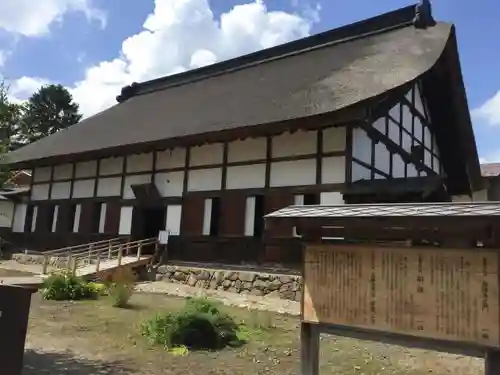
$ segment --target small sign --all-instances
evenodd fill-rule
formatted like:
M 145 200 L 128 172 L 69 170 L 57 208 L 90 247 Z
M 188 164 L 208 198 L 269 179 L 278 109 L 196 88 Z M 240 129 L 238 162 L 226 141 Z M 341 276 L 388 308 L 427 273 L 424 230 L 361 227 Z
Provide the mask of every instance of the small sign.
M 160 244 L 164 245 L 168 243 L 169 232 L 168 230 L 164 230 L 159 232 L 158 241 Z

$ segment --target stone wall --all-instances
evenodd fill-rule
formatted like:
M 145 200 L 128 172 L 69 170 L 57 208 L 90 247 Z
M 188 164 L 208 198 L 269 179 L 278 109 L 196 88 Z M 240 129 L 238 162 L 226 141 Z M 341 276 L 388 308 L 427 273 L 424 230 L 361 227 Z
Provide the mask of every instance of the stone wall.
M 302 284 L 300 276 L 294 275 L 273 274 L 248 271 L 235 271 L 208 269 L 195 268 L 167 265 L 159 266 L 156 272 L 156 280 L 187 285 L 206 289 L 227 291 L 228 292 L 246 294 L 258 296 L 265 296 L 296 301 L 301 301 L 302 295 Z

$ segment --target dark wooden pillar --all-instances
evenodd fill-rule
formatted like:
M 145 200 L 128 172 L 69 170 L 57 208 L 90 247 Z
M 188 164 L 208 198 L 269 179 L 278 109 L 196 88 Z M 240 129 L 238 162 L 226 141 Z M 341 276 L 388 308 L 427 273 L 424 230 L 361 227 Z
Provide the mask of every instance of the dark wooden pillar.
M 301 375 L 319 375 L 319 350 L 320 332 L 317 325 L 309 323 L 301 322 Z
M 494 352 L 490 352 L 486 353 L 485 360 L 485 375 L 500 375 L 500 351 L 492 351 Z

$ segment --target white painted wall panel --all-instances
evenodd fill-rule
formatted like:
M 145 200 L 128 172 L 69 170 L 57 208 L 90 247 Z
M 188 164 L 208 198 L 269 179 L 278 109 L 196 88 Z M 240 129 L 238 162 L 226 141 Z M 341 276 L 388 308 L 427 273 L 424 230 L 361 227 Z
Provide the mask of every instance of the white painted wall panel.
M 27 205 L 23 203 L 19 203 L 15 205 L 14 219 L 12 229 L 14 233 L 20 233 L 24 232 L 25 223 L 27 210 Z
M 161 196 L 166 197 L 178 197 L 182 196 L 183 191 L 184 173 L 183 171 L 178 171 L 174 172 L 167 172 L 157 173 L 154 178 L 156 185 Z
M 426 112 L 424 108 L 424 105 L 422 101 L 422 95 L 418 86 L 419 85 L 415 85 L 414 89 L 415 91 L 415 102 L 414 104 L 416 109 L 425 117 Z
M 31 191 L 31 200 L 47 200 L 49 197 L 49 186 L 50 184 L 46 183 L 48 184 L 37 184 L 32 186 Z
M 322 170 L 321 183 L 325 184 L 334 183 L 341 183 L 345 182 L 345 176 L 346 170 L 345 161 L 345 157 L 330 157 L 322 158 Z
M 390 165 L 391 155 L 385 144 L 384 145 L 381 141 L 375 145 L 375 167 L 384 172 L 388 174 L 390 173 Z
M 152 171 L 153 165 L 153 153 L 144 153 L 142 154 L 136 154 L 127 156 L 127 160 L 126 169 L 127 173 L 141 172 L 148 171 Z
M 323 152 L 345 151 L 346 145 L 346 127 L 339 127 L 337 128 L 328 128 L 323 130 Z
M 320 194 L 320 204 L 323 205 L 335 205 L 344 204 L 345 202 L 342 193 L 338 192 L 323 192 L 321 193 Z
M 399 154 L 393 154 L 393 172 L 392 177 L 396 178 L 400 178 L 405 177 L 405 163 L 402 158 Z
M 124 158 L 122 157 L 110 157 L 112 158 L 101 159 L 100 161 L 99 170 L 99 174 L 102 175 L 118 174 L 122 173 L 123 169 L 123 164 Z
M 199 166 L 206 165 L 221 164 L 223 160 L 223 143 L 215 143 L 190 148 L 190 166 Z
M 317 153 L 317 131 L 312 131 L 306 132 L 298 131 L 293 133 L 285 133 L 272 138 L 272 158 L 313 154 Z
M 94 195 L 94 191 L 95 179 L 88 179 L 84 180 L 78 180 L 74 181 L 73 192 L 73 198 L 82 198 L 93 197 Z
M 186 149 L 182 148 L 176 148 L 157 152 L 156 169 L 164 169 L 181 168 L 185 166 L 186 153 Z
M 70 179 L 72 178 L 73 170 L 73 165 L 71 164 L 61 164 L 63 165 L 58 165 L 54 167 L 53 178 L 53 180 L 58 181 L 56 180 Z
M 203 223 L 203 227 L 202 234 L 205 235 L 209 235 L 210 233 L 211 222 L 212 204 L 212 198 L 208 198 L 204 200 L 204 210 Z
M 73 231 L 74 233 L 78 233 L 79 229 L 80 218 L 81 214 L 81 204 L 77 204 L 75 208 L 75 216 L 73 224 Z
M 88 161 L 76 163 L 75 176 L 76 178 L 80 178 L 95 177 L 97 172 L 97 161 L 95 160 L 90 160 L 92 161 Z
M 371 164 L 371 148 L 372 140 L 368 136 L 364 130 L 360 128 L 353 128 L 353 143 L 352 156 L 357 159 L 366 163 Z
M 403 124 L 403 128 L 411 134 L 412 134 L 412 121 L 413 115 L 409 107 L 405 105 L 402 105 Z
M 238 166 L 228 167 L 227 172 L 226 189 L 236 189 L 257 188 L 261 188 L 265 187 L 266 168 L 266 164 L 256 164 L 252 165 Z
M 180 235 L 182 209 L 182 205 L 168 205 L 166 211 L 166 223 L 165 228 L 169 233 L 171 235 Z
M 407 177 L 418 177 L 418 171 L 414 165 L 410 163 L 409 163 L 406 168 L 407 168 L 406 173 L 407 173 Z
M 56 232 L 57 224 L 59 209 L 59 205 L 55 205 L 54 210 L 53 218 L 52 219 L 51 230 L 52 232 Z
M 145 184 L 150 183 L 151 179 L 151 175 L 149 173 L 147 174 L 136 175 L 126 176 L 125 179 L 123 197 L 125 199 L 134 199 L 136 198 L 131 187 L 131 185 L 140 184 Z
M 0 201 L 0 227 L 11 228 L 14 212 L 14 202 L 13 202 L 9 200 L 4 200 Z
M 99 223 L 99 233 L 104 233 L 105 231 L 105 223 L 107 206 L 106 203 L 102 203 L 101 206 L 100 216 Z
M 228 144 L 228 163 L 237 162 L 257 160 L 262 160 L 266 158 L 267 139 L 262 137 L 258 138 L 248 138 L 244 140 L 239 141 L 235 141 Z
M 245 236 L 253 236 L 255 231 L 255 203 L 256 201 L 254 196 L 251 196 L 246 198 L 245 216 L 244 233 Z
M 292 186 L 311 185 L 316 183 L 316 159 L 303 159 L 305 160 L 300 160 L 277 162 L 271 163 L 270 184 L 271 187 L 288 186 Z
M 51 199 L 70 199 L 71 183 L 70 181 L 65 181 L 67 182 L 60 182 L 54 183 L 52 184 Z
M 200 191 L 219 190 L 221 189 L 222 173 L 222 168 L 207 168 L 209 169 L 190 170 L 188 178 L 188 191 Z
M 370 180 L 371 178 L 371 170 L 353 161 L 352 166 L 352 181 L 366 180 Z
M 33 214 L 30 229 L 31 232 L 35 232 L 37 219 L 38 211 L 38 206 L 34 206 L 33 209 Z
M 120 214 L 119 233 L 121 235 L 127 235 L 131 234 L 132 217 L 133 211 L 133 207 L 131 206 L 124 206 L 122 207 L 121 208 Z
M 122 177 L 114 177 L 102 178 L 102 177 L 98 179 L 97 196 L 101 197 L 116 196 L 120 196 L 121 190 L 121 185 Z
M 39 167 L 34 169 L 34 176 L 33 181 L 36 182 L 42 182 L 49 181 L 51 176 L 51 167 Z

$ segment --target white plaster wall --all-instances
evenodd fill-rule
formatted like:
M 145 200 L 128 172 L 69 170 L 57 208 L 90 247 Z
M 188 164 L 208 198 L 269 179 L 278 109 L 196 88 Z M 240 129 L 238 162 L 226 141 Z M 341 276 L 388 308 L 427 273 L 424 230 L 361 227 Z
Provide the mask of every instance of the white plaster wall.
M 323 184 L 336 183 L 341 183 L 345 182 L 345 176 L 346 170 L 345 161 L 345 157 L 330 157 L 322 158 L 322 172 L 321 181 Z
M 149 174 L 142 174 L 140 175 L 136 175 L 126 176 L 125 179 L 123 197 L 125 199 L 134 199 L 136 198 L 131 187 L 131 185 L 142 184 L 150 183 L 151 179 L 151 175 Z
M 31 224 L 30 229 L 31 232 L 35 232 L 37 219 L 38 211 L 38 206 L 34 206 L 33 208 L 33 212 Z
M 132 215 L 133 211 L 133 207 L 131 206 L 122 206 L 121 209 L 120 215 L 119 232 L 120 235 L 127 235 L 131 234 Z
M 221 164 L 223 160 L 223 143 L 215 143 L 213 144 L 209 144 L 190 148 L 190 166 L 199 166 L 206 165 Z
M 380 143 L 375 144 L 375 167 L 384 172 L 388 174 L 390 173 L 390 163 L 391 155 L 387 148 L 383 143 L 379 142 Z
M 333 128 L 328 128 L 323 130 L 323 152 L 345 151 L 346 146 L 346 127 L 341 127 L 335 128 L 331 127 Z
M 182 148 L 176 148 L 157 152 L 156 169 L 164 169 L 181 168 L 185 166 L 186 153 L 186 149 Z
M 138 172 L 151 171 L 153 167 L 153 153 L 144 153 L 142 154 L 136 154 L 127 156 L 126 172 L 129 173 Z
M 11 227 L 14 213 L 14 202 L 13 202 L 9 200 L 4 200 L 0 201 L 0 227 L 4 227 L 9 228 Z
M 306 132 L 302 131 L 298 131 L 293 133 L 284 133 L 272 138 L 272 158 L 313 154 L 317 153 L 317 131 L 312 131 Z
M 257 160 L 262 160 L 266 158 L 266 152 L 267 142 L 266 138 L 259 137 L 261 138 L 248 138 L 244 140 L 236 141 L 232 142 L 228 144 L 228 163 L 237 162 Z
M 236 189 L 257 188 L 261 188 L 265 187 L 266 168 L 266 164 L 255 164 L 253 165 L 238 166 L 228 167 L 227 170 L 226 189 Z
M 24 232 L 25 223 L 27 210 L 27 205 L 22 203 L 15 204 L 14 219 L 12 228 L 13 232 L 20 233 Z
M 396 178 L 403 178 L 405 175 L 405 163 L 402 158 L 399 154 L 393 154 L 393 177 Z
M 31 191 L 31 200 L 47 200 L 49 197 L 49 185 L 48 183 L 46 184 L 37 184 L 32 186 Z
M 114 196 L 120 196 L 121 190 L 121 185 L 122 177 L 114 177 L 102 178 L 102 177 L 98 179 L 97 196 L 101 197 Z
M 61 182 L 53 183 L 52 186 L 51 195 L 51 199 L 69 199 L 70 197 L 71 184 L 70 180 L 65 182 Z
M 402 106 L 403 124 L 403 128 L 411 134 L 412 134 L 412 121 L 413 115 L 410 109 L 407 105 L 403 104 Z M 415 137 L 416 135 L 420 141 L 421 137 L 421 134 L 415 134 Z
M 291 186 L 312 185 L 316 183 L 316 159 L 305 159 L 303 160 L 276 162 L 271 163 L 270 183 L 270 187 Z
M 407 165 L 407 169 L 406 174 L 407 172 L 407 177 L 418 177 L 418 171 L 414 165 L 410 163 L 410 164 Z
M 123 157 L 110 157 L 112 158 L 101 159 L 100 161 L 99 170 L 99 174 L 102 175 L 118 174 L 122 173 L 123 169 Z
M 190 170 L 188 178 L 188 191 L 202 191 L 219 190 L 221 189 L 222 173 L 222 168 L 210 168 L 204 169 Z
M 414 86 L 415 94 L 415 102 L 414 104 L 416 109 L 425 117 L 426 112 L 422 100 L 422 93 L 421 93 L 419 88 L 418 85 L 416 85 Z
M 59 209 L 59 205 L 56 205 L 54 208 L 54 212 L 52 221 L 51 230 L 52 232 L 56 232 L 57 224 Z
M 93 197 L 94 195 L 94 191 L 95 179 L 89 179 L 85 180 L 78 180 L 74 181 L 73 190 L 73 198 L 82 198 Z
M 77 204 L 75 210 L 75 216 L 73 226 L 73 231 L 74 233 L 78 233 L 79 229 L 80 218 L 81 214 L 81 204 Z
M 88 161 L 76 163 L 75 172 L 75 176 L 76 178 L 80 178 L 95 177 L 97 172 L 97 161 L 95 160 L 90 160 L 92 161 Z
M 165 228 L 169 233 L 171 235 L 180 235 L 181 221 L 182 205 L 168 205 L 166 209 L 166 218 L 165 222 L 166 222 Z
M 334 205 L 345 204 L 344 199 L 342 193 L 338 192 L 323 192 L 321 193 L 320 194 L 320 204 L 323 205 Z
M 166 197 L 178 197 L 182 196 L 183 191 L 184 173 L 183 171 L 177 171 L 173 172 L 167 172 L 157 173 L 154 178 L 155 183 L 161 196 Z
M 56 180 L 70 179 L 72 178 L 73 170 L 73 165 L 71 164 L 61 164 L 63 165 L 58 165 L 54 167 L 53 178 L 53 180 L 58 181 Z
M 99 233 L 104 233 L 105 231 L 105 223 L 107 206 L 106 203 L 102 203 L 101 206 L 99 224 Z
M 51 172 L 51 167 L 39 167 L 34 169 L 34 174 L 33 181 L 36 182 L 43 182 L 48 181 L 50 180 Z
M 372 140 L 368 136 L 364 130 L 360 128 L 353 128 L 353 139 L 352 156 L 357 159 L 366 163 L 371 164 L 371 146 Z
M 352 181 L 367 180 L 371 180 L 371 173 L 370 169 L 366 168 L 363 166 L 353 161 L 352 166 Z
M 212 198 L 208 198 L 204 200 L 204 210 L 203 223 L 203 227 L 202 234 L 205 235 L 209 235 L 210 233 L 211 220 L 212 206 Z
M 253 236 L 255 231 L 255 203 L 256 201 L 254 196 L 251 196 L 246 198 L 245 214 L 244 233 L 245 236 Z

